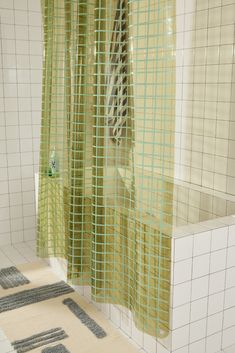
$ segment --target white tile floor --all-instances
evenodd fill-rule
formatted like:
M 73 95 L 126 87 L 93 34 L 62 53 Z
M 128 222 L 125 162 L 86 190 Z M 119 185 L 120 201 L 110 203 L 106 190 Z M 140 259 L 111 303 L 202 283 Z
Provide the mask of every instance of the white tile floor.
M 20 264 L 33 262 L 38 261 L 43 261 L 36 256 L 36 247 L 35 241 L 29 241 L 22 243 L 17 243 L 13 245 L 9 245 L 1 246 L 0 251 L 0 268 L 2 268 Z M 0 353 L 11 353 L 16 352 L 12 348 L 9 342 L 2 331 L 0 326 Z M 223 351 L 217 353 L 235 353 L 235 344 L 234 346 L 227 348 Z M 142 348 L 139 352 L 143 353 L 145 352 Z M 209 353 L 211 352 L 206 352 Z

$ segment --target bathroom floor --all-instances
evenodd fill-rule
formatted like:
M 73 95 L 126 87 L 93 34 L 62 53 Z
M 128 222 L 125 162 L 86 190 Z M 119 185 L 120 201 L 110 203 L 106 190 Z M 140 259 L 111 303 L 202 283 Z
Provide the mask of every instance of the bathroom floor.
M 17 308 L 17 316 L 15 310 L 8 309 L 2 313 L 2 319 L 0 323 L 0 352 L 5 353 L 16 352 L 9 342 L 32 336 L 39 331 L 44 332 L 52 328 L 60 326 L 65 328 L 65 331 L 68 336 L 65 340 L 56 343 L 64 343 L 70 353 L 76 353 L 81 352 L 88 353 L 92 351 L 94 346 L 96 352 L 111 352 L 136 353 L 140 351 L 130 340 L 126 338 L 109 322 L 104 317 L 95 307 L 87 303 L 78 293 L 74 292 L 56 298 L 52 298 L 41 302 L 34 303 L 33 305 Z M 46 264 L 36 256 L 34 242 L 15 244 L 12 246 L 2 246 L 0 250 L 0 268 L 4 268 L 17 265 L 19 269 L 30 281 L 28 289 L 38 288 L 43 285 L 49 285 L 60 280 Z M 83 324 L 81 319 L 72 314 L 65 305 L 61 305 L 64 298 L 69 298 L 78 304 L 80 309 L 84 309 L 86 315 L 102 328 L 108 335 L 102 339 L 98 339 L 92 328 L 89 329 L 89 324 Z M 13 294 L 23 290 L 18 288 L 8 289 L 8 294 Z M 36 353 L 42 352 L 43 347 L 31 350 Z M 6 295 L 3 289 L 0 289 L 0 298 Z M 31 325 L 22 325 L 22 323 L 29 321 Z
M 35 241 L 30 241 L 26 243 L 20 243 L 12 245 L 5 245 L 0 248 L 0 269 L 5 268 L 11 266 L 15 266 L 23 264 L 32 264 L 36 262 L 40 267 L 40 263 L 45 265 L 45 263 L 36 256 L 35 245 Z M 144 353 L 144 350 L 136 347 L 128 338 L 121 337 L 121 342 L 120 351 L 125 352 L 140 352 Z M 1 322 L 0 324 L 0 353 L 6 353 L 15 352 L 11 346 L 8 340 L 1 329 Z M 115 340 L 120 338 L 120 331 L 111 325 L 110 326 L 114 336 L 110 344 L 106 346 L 107 348 L 107 352 L 113 352 L 113 345 Z M 235 345 L 220 352 L 221 353 L 235 353 Z M 96 317 L 100 316 L 99 312 Z M 78 294 L 74 294 L 78 297 Z M 77 353 L 77 348 L 75 352 Z M 70 353 L 75 353 L 74 351 Z M 36 352 L 36 350 L 33 351 Z

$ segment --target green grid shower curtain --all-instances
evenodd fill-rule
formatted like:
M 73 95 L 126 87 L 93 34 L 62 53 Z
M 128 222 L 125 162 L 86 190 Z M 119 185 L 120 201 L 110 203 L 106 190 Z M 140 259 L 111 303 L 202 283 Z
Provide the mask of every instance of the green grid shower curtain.
M 169 331 L 170 275 L 174 157 L 175 72 L 175 0 L 42 0 L 44 32 L 43 102 L 42 111 L 38 229 L 38 256 L 63 258 L 67 260 L 68 280 L 73 284 L 91 286 L 93 300 L 103 303 L 111 303 L 125 306 L 132 312 L 135 323 L 138 328 L 154 336 L 165 337 Z M 50 172 L 53 165 L 57 165 L 55 173 Z

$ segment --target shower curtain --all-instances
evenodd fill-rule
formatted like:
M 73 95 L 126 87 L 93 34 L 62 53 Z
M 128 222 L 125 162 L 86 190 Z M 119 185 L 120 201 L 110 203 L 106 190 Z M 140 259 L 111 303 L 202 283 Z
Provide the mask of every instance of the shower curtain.
M 169 331 L 170 280 L 174 158 L 175 66 L 175 0 L 55 0 L 42 0 L 44 28 L 43 96 L 41 137 L 38 229 L 37 247 L 39 256 L 63 258 L 67 260 L 67 271 L 68 281 L 77 285 L 90 285 L 93 301 L 122 305 L 132 312 L 135 324 L 140 329 L 154 336 L 165 337 Z

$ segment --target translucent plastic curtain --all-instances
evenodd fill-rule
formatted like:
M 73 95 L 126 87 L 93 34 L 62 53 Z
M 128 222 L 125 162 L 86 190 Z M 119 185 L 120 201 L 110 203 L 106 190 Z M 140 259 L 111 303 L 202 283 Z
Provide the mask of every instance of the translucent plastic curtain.
M 167 336 L 169 328 L 170 271 L 172 214 L 174 135 L 175 73 L 175 0 L 112 0 L 91 0 L 85 1 L 73 0 L 44 0 L 42 4 L 44 24 L 44 63 L 39 204 L 38 229 L 38 254 L 44 257 L 53 256 L 68 259 L 68 280 L 79 285 L 91 285 L 93 299 L 98 302 L 120 304 L 131 310 L 137 327 L 154 336 Z

